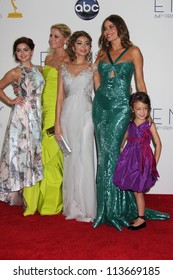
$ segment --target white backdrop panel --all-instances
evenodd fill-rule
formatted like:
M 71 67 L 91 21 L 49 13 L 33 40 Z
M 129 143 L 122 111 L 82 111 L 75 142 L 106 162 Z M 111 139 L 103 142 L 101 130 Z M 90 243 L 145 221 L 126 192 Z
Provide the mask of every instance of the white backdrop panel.
M 150 193 L 173 194 L 172 179 L 171 173 L 172 169 L 173 149 L 172 147 L 173 125 L 173 54 L 172 50 L 173 44 L 173 0 L 98 0 L 99 8 L 99 12 L 97 16 L 91 20 L 82 20 L 75 12 L 75 8 L 76 0 L 18 0 L 14 1 L 6 0 L 0 0 L 0 36 L 1 40 L 0 47 L 0 78 L 10 69 L 16 65 L 12 56 L 12 47 L 14 40 L 22 36 L 31 37 L 36 44 L 33 62 L 37 64 L 41 64 L 41 53 L 47 51 L 50 26 L 56 23 L 65 23 L 71 27 L 72 31 L 83 30 L 87 31 L 93 38 L 93 51 L 94 56 L 98 50 L 97 44 L 100 33 L 101 25 L 104 19 L 111 14 L 118 14 L 123 17 L 126 22 L 129 29 L 132 42 L 140 47 L 144 57 L 144 74 L 147 87 L 152 103 L 152 116 L 157 125 L 158 129 L 163 145 L 162 153 L 158 167 L 160 178 L 156 185 L 151 189 Z M 0 102 L 0 151 L 2 147 L 3 139 L 9 113 L 9 108 Z M 17 7 L 17 11 L 22 14 L 22 18 L 12 18 L 8 17 L 9 13 L 14 12 L 12 1 Z M 12 95 L 12 88 L 8 87 L 6 91 L 9 95 Z M 132 82 L 133 91 L 135 91 L 134 82 Z M 89 0 L 80 1 L 86 4 Z

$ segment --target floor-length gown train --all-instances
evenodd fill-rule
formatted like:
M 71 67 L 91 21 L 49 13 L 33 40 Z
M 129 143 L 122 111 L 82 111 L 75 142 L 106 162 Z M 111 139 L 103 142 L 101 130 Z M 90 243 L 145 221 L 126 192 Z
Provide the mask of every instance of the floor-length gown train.
M 137 215 L 137 208 L 135 198 L 133 192 L 120 190 L 119 188 L 115 187 L 112 180 L 116 162 L 120 152 L 120 146 L 129 123 L 130 117 L 130 113 L 129 102 L 131 81 L 134 70 L 134 66 L 131 61 L 119 62 L 120 59 L 127 50 L 126 48 L 114 62 L 113 62 L 109 54 L 108 55 L 110 62 L 100 61 L 98 67 L 101 78 L 101 84 L 96 93 L 93 102 L 93 109 L 92 113 L 95 130 L 98 155 L 97 182 L 97 215 L 93 225 L 95 227 L 102 223 L 113 225 L 118 229 L 121 230 L 123 226 L 129 226 L 128 221 L 136 217 Z M 147 219 L 156 219 L 161 220 L 169 218 L 168 214 L 152 210 L 145 208 L 145 215 Z
M 63 104 L 61 116 L 61 125 L 64 137 L 70 146 L 72 151 L 70 155 L 66 156 L 64 159 L 63 193 L 63 201 L 64 205 L 63 212 L 67 219 L 74 219 L 87 222 L 93 221 L 96 214 L 96 198 L 95 175 L 95 153 L 94 130 L 92 119 L 92 104 L 93 82 L 93 75 L 96 67 L 91 67 L 81 72 L 77 76 L 73 76 L 69 71 L 65 64 L 62 68 L 62 75 L 64 83 L 65 97 Z
M 45 79 L 45 86 L 43 92 L 42 102 L 43 118 L 42 145 L 42 154 L 44 170 L 44 179 L 40 182 L 30 188 L 24 189 L 24 197 L 27 205 L 26 209 L 24 213 L 25 216 L 34 214 L 36 210 L 42 215 L 46 215 L 61 214 L 63 206 L 62 197 L 62 187 L 63 165 L 63 156 L 61 151 L 53 135 L 48 136 L 46 130 L 54 125 L 55 121 L 55 111 L 57 95 L 57 90 L 58 72 L 55 68 L 46 65 L 43 70 L 43 75 Z

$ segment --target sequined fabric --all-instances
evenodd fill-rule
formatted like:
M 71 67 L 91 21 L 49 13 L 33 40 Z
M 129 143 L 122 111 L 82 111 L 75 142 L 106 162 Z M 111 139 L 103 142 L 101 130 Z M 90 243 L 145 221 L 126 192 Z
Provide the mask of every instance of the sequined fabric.
M 117 229 L 122 230 L 122 226 L 129 226 L 128 221 L 137 216 L 137 208 L 133 192 L 129 191 L 123 191 L 114 186 L 112 179 L 116 162 L 120 152 L 120 146 L 124 135 L 129 123 L 130 117 L 129 101 L 131 80 L 134 70 L 134 65 L 131 61 L 117 63 L 120 57 L 112 64 L 102 61 L 99 62 L 98 68 L 101 78 L 101 84 L 96 93 L 93 103 L 92 115 L 94 124 L 98 155 L 97 182 L 97 215 L 93 224 L 94 228 L 103 223 L 115 226 Z M 169 215 L 161 212 L 146 209 L 145 214 L 148 219 L 165 219 L 169 217 Z

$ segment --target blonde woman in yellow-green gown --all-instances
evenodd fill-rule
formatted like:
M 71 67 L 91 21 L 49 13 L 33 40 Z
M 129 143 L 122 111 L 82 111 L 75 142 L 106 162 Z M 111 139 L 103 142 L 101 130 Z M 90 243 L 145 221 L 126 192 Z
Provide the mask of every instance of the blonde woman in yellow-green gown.
M 43 127 L 42 136 L 42 158 L 44 169 L 44 179 L 33 186 L 29 188 L 24 188 L 23 194 L 26 206 L 23 216 L 33 215 L 37 211 L 42 215 L 49 215 L 60 214 L 63 208 L 62 193 L 63 164 L 63 156 L 61 151 L 58 145 L 55 140 L 53 135 L 49 136 L 46 131 L 50 127 L 54 126 L 55 120 L 55 111 L 57 95 L 58 79 L 58 69 L 60 64 L 64 61 L 69 60 L 65 49 L 67 41 L 71 34 L 71 30 L 67 25 L 63 24 L 56 24 L 51 26 L 49 39 L 50 51 L 45 60 L 45 65 L 43 71 L 43 75 L 45 79 L 45 86 L 43 91 L 42 100 Z

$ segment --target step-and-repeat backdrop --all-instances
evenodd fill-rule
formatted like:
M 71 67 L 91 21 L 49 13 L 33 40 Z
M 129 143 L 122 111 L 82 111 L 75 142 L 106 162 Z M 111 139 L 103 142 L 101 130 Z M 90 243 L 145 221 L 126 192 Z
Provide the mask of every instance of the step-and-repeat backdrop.
M 157 126 L 163 145 L 162 153 L 158 167 L 160 175 L 160 179 L 149 193 L 168 194 L 173 194 L 172 174 L 173 172 L 172 164 L 173 158 L 173 50 L 173 0 L 77 0 L 0 0 L 0 78 L 10 69 L 16 65 L 12 55 L 12 49 L 13 43 L 17 38 L 22 36 L 31 37 L 36 45 L 32 63 L 44 65 L 44 59 L 48 49 L 48 43 L 50 26 L 56 23 L 65 23 L 71 27 L 72 31 L 81 30 L 87 31 L 93 37 L 93 55 L 95 56 L 98 50 L 97 42 L 100 35 L 101 25 L 104 19 L 111 14 L 117 14 L 123 17 L 129 29 L 132 43 L 140 47 L 144 57 L 144 74 L 148 92 L 151 98 L 152 104 L 152 116 Z M 0 151 L 2 148 L 3 138 L 8 119 L 10 109 L 0 101 Z M 8 87 L 5 92 L 11 96 L 13 93 L 12 88 Z M 132 82 L 133 91 L 135 91 L 134 82 Z

